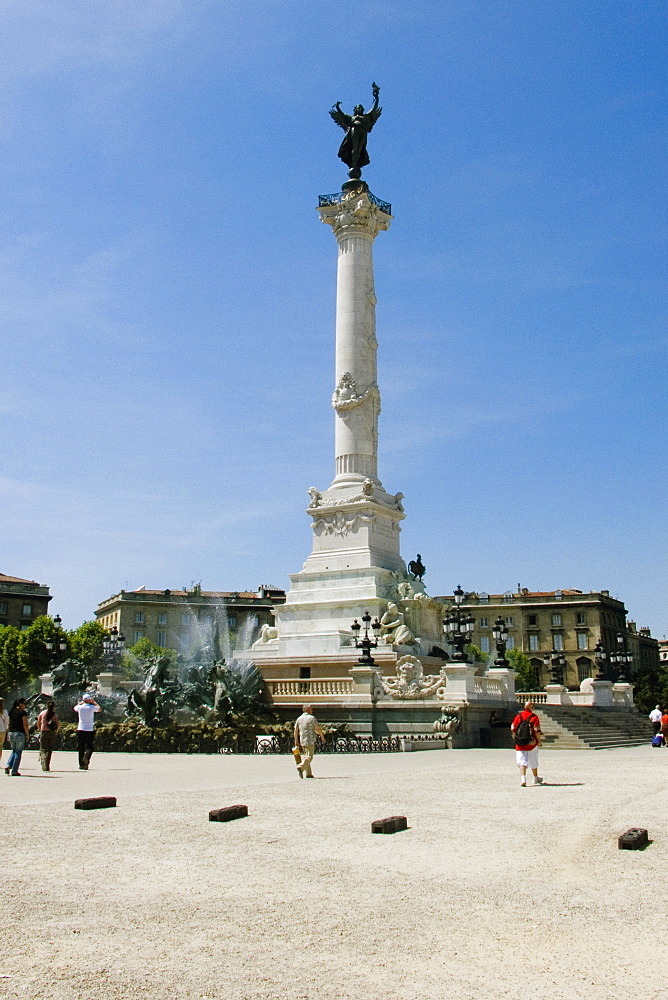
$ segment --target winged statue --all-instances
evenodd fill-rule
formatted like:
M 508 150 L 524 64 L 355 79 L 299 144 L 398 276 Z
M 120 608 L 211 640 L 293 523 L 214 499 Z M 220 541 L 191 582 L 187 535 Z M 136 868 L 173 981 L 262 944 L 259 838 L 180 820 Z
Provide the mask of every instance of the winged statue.
M 367 151 L 367 137 L 383 111 L 378 103 L 379 97 L 379 87 L 373 82 L 372 87 L 374 103 L 367 113 L 362 105 L 355 106 L 352 116 L 342 111 L 338 100 L 329 112 L 333 119 L 346 133 L 338 152 L 339 158 L 350 168 L 349 173 L 350 178 L 359 178 L 361 174 L 361 168 L 369 164 L 370 160 Z

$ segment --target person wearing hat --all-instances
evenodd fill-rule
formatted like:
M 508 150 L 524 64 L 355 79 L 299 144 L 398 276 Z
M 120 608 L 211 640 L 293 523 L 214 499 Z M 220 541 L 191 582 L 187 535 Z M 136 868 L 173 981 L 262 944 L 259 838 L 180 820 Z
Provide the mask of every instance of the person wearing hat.
M 87 770 L 94 748 L 94 715 L 102 710 L 90 693 L 86 692 L 81 697 L 81 703 L 73 706 L 73 710 L 78 714 L 77 739 L 79 766 L 80 770 Z

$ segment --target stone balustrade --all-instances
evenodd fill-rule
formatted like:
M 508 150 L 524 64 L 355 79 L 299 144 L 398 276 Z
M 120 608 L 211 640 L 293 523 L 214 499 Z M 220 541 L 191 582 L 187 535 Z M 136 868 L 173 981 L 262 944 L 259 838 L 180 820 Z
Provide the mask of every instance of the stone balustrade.
M 307 701 L 311 700 L 315 702 L 328 700 L 337 696 L 345 696 L 350 697 L 353 693 L 354 683 L 352 678 L 309 678 L 311 679 L 279 680 L 269 680 L 265 682 L 273 701 L 277 703 L 283 702 L 292 702 L 297 698 Z

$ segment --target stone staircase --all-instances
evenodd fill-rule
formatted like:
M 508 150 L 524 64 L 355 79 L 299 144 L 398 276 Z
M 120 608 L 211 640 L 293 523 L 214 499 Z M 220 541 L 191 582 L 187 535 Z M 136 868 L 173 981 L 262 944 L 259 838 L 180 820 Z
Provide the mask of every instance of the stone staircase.
M 543 735 L 543 746 L 547 749 L 606 749 L 618 747 L 631 747 L 650 744 L 652 734 L 652 727 L 649 720 L 638 714 L 613 711 L 597 711 L 591 708 L 542 705 L 535 710 L 541 721 L 541 728 Z
M 535 710 L 540 719 L 543 738 L 542 744 L 545 749 L 602 749 L 631 747 L 650 744 L 652 735 L 652 727 L 648 719 L 639 714 L 616 711 L 600 711 L 584 707 L 538 705 Z M 499 727 L 491 730 L 491 746 L 497 748 L 509 748 L 513 746 L 509 728 Z

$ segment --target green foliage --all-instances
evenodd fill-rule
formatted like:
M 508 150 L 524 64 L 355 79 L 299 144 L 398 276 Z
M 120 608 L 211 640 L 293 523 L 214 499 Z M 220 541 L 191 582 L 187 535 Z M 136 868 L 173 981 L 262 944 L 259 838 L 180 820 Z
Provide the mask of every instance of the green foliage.
M 51 640 L 57 643 L 64 639 L 68 644 L 68 649 L 62 653 L 57 654 L 59 662 L 67 657 L 69 650 L 68 635 L 62 628 L 58 628 L 51 617 L 46 614 L 35 619 L 28 629 L 20 632 L 17 648 L 17 663 L 21 671 L 30 678 L 36 677 L 51 670 L 53 661 L 45 646 L 46 640 Z
M 9 625 L 0 627 L 0 693 L 7 698 L 10 694 L 15 694 L 28 682 L 28 676 L 18 665 L 17 653 L 19 640 L 21 634 L 18 628 Z
M 648 713 L 658 704 L 664 707 L 668 705 L 668 669 L 662 665 L 657 668 L 653 668 L 639 673 L 633 677 L 634 689 L 634 702 L 639 711 L 643 713 Z
M 488 659 L 488 654 L 484 653 L 475 643 L 470 643 L 465 648 L 465 650 L 474 663 L 487 663 Z
M 163 753 L 218 753 L 228 750 L 251 749 L 257 734 L 277 735 L 282 746 L 287 750 L 292 738 L 293 723 L 268 723 L 266 719 L 246 719 L 237 719 L 233 725 L 220 726 L 204 723 L 193 726 L 179 726 L 172 724 L 162 727 L 149 727 L 134 719 L 119 723 L 98 724 L 95 728 L 95 750 L 110 752 Z M 60 729 L 61 749 L 76 750 L 76 723 L 62 723 Z
M 534 691 L 538 682 L 535 675 L 535 671 L 528 656 L 519 649 L 506 650 L 506 657 L 510 668 L 516 672 L 515 686 L 517 691 Z
M 177 657 L 177 651 L 172 649 L 157 646 L 145 636 L 132 646 L 127 648 L 122 655 L 120 665 L 122 671 L 128 679 L 135 679 L 139 676 L 144 674 L 146 661 L 155 656 L 167 656 L 170 662 L 170 668 L 174 667 Z
M 103 642 L 106 631 L 99 621 L 87 621 L 68 634 L 71 652 L 71 656 L 88 668 L 99 665 L 103 655 Z

